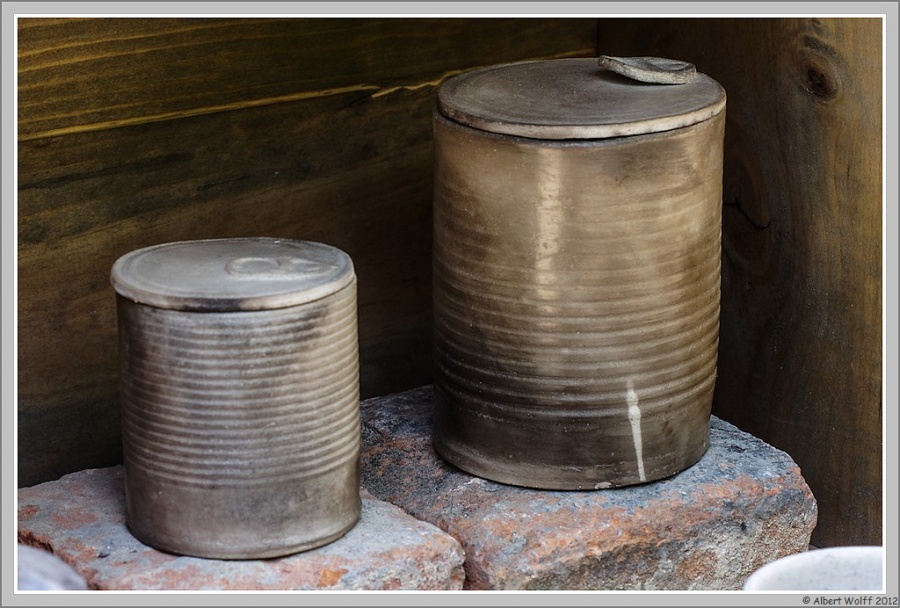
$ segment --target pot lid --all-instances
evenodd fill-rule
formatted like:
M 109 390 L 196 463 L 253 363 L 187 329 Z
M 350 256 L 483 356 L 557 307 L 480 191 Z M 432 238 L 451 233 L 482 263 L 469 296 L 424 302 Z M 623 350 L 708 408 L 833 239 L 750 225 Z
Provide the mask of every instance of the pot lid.
M 451 77 L 438 90 L 438 109 L 442 115 L 464 125 L 495 133 L 541 139 L 596 139 L 661 132 L 688 126 L 708 119 L 724 110 L 726 94 L 722 86 L 706 75 L 700 74 L 688 63 L 653 57 L 617 58 L 604 56 L 599 59 L 586 58 L 528 61 L 483 67 Z
M 189 311 L 222 312 L 274 309 L 303 304 L 323 298 L 352 283 L 355 277 L 351 258 L 340 249 L 321 243 L 271 238 L 237 238 L 172 242 L 136 250 L 122 256 L 114 264 L 111 273 L 111 283 L 118 294 L 139 303 L 162 308 Z

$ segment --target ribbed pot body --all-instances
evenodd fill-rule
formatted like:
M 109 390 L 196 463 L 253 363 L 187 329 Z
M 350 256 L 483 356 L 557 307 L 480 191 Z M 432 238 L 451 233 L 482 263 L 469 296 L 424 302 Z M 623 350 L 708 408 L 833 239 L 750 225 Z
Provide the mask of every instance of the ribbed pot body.
M 481 477 L 514 485 L 550 489 L 594 489 L 634 484 L 670 476 L 697 462 L 708 447 L 711 406 L 716 373 L 720 299 L 723 114 L 669 132 L 594 140 L 547 141 L 493 134 L 457 124 L 436 113 L 434 119 L 436 162 L 434 205 L 433 286 L 436 402 L 433 444 L 450 463 Z
M 118 295 L 125 488 L 128 527 L 138 539 L 159 549 L 194 556 L 227 559 L 275 557 L 314 548 L 335 540 L 356 524 L 360 513 L 359 478 L 359 448 L 360 442 L 356 281 L 321 300 L 281 309 L 232 312 L 189 312 L 142 306 Z

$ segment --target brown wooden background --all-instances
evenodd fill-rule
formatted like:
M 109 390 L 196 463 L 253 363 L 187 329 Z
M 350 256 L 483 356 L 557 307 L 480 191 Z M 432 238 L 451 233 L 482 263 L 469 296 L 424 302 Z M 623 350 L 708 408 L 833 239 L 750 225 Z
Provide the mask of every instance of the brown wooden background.
M 789 453 L 799 465 L 819 504 L 819 522 L 812 539 L 815 545 L 882 543 L 882 98 L 881 20 L 869 18 L 841 19 L 696 19 L 600 20 L 600 50 L 606 54 L 641 54 L 674 57 L 694 63 L 724 86 L 728 96 L 727 106 L 723 225 L 723 298 L 715 414 Z
M 786 451 L 797 461 L 819 501 L 820 519 L 813 541 L 819 545 L 881 543 L 881 22 L 873 19 L 649 19 L 417 18 L 340 19 L 32 19 L 19 20 L 19 322 L 18 485 L 27 486 L 81 469 L 120 462 L 115 308 L 108 277 L 114 259 L 135 248 L 172 240 L 261 235 L 325 241 L 352 255 L 359 279 L 361 391 L 364 398 L 430 383 L 431 112 L 437 85 L 450 75 L 476 66 L 523 59 L 610 54 L 667 56 L 690 61 L 722 83 L 729 94 L 726 152 L 722 329 L 715 413 Z

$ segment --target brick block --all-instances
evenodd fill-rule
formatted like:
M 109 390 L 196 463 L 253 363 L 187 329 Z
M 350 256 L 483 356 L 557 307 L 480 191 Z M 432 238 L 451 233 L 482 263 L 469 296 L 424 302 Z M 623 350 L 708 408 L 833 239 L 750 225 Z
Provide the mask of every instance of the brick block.
M 129 533 L 125 524 L 124 471 L 122 466 L 81 471 L 18 492 L 18 542 L 46 549 L 67 563 L 86 579 L 90 588 L 112 590 L 374 590 L 395 589 L 454 590 L 463 587 L 463 553 L 457 541 L 430 524 L 416 520 L 399 509 L 364 492 L 360 521 L 343 537 L 321 548 L 276 559 L 258 560 L 215 560 L 165 554 L 141 543 Z
M 458 539 L 466 553 L 466 589 L 649 590 L 736 590 L 760 566 L 779 557 L 806 550 L 817 519 L 817 504 L 797 465 L 784 453 L 714 416 L 711 422 L 711 447 L 697 464 L 668 479 L 631 487 L 590 491 L 543 491 L 504 485 L 474 477 L 443 461 L 431 447 L 432 393 L 428 386 L 366 401 L 361 404 L 363 423 L 363 484 L 374 496 L 399 506 L 417 518 L 434 524 Z

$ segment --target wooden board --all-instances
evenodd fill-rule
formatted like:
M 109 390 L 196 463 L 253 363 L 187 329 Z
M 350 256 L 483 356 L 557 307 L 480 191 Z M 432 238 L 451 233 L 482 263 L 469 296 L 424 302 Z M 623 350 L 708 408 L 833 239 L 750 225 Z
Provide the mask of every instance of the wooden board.
M 882 543 L 882 54 L 882 21 L 873 18 L 791 19 L 691 19 L 599 20 L 600 52 L 615 55 L 654 55 L 691 62 L 723 85 L 728 95 L 724 181 L 723 290 L 720 353 L 714 413 L 788 452 L 798 463 L 819 503 L 819 522 L 811 540 L 818 546 Z
M 117 329 L 109 270 L 118 256 L 141 246 L 177 240 L 237 236 L 275 236 L 323 241 L 344 249 L 353 258 L 359 281 L 361 393 L 366 398 L 430 383 L 431 114 L 437 85 L 451 73 L 485 63 L 594 53 L 594 19 L 286 19 L 87 19 L 34 19 L 20 22 L 18 271 L 19 485 L 28 486 L 79 469 L 116 464 L 120 458 Z
M 33 18 L 19 20 L 19 140 L 52 136 L 90 128 L 98 129 L 305 99 L 347 91 L 380 97 L 400 87 L 431 88 L 451 73 L 481 65 L 529 58 L 595 54 L 595 22 L 591 19 L 492 19 L 244 18 L 110 18 L 65 19 Z

